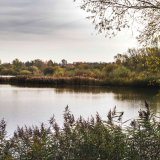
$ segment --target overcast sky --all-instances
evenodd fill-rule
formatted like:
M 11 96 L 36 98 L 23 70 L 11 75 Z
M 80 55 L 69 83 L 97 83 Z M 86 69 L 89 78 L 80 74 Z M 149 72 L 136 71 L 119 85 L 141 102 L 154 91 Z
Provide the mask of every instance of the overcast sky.
M 91 21 L 84 18 L 89 15 L 77 7 L 80 4 L 72 2 L 74 0 L 0 0 L 0 58 L 2 61 L 2 63 L 7 62 L 12 62 L 13 59 L 17 58 L 24 62 L 28 60 L 40 59 L 44 60 L 52 60 L 59 63 L 62 59 L 66 59 L 69 62 L 78 61 L 101 62 L 109 62 L 114 60 L 113 58 L 117 53 L 121 53 L 126 52 L 128 48 L 136 47 L 137 45 L 136 40 L 131 36 L 131 32 L 127 31 L 127 32 L 124 31 L 120 33 L 114 39 L 105 38 L 104 34 L 98 35 L 94 31 L 94 26 Z

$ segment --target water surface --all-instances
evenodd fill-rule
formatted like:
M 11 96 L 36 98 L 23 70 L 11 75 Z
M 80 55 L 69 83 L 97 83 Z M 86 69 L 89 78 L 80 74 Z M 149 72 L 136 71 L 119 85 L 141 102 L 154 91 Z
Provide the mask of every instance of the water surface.
M 124 111 L 124 116 L 123 121 L 132 118 L 136 118 L 138 115 L 138 110 L 144 108 L 144 101 L 146 100 L 149 104 L 152 111 L 156 112 L 160 112 L 160 106 L 157 104 L 160 103 L 160 98 L 155 96 L 159 91 L 154 89 L 136 88 L 122 88 L 100 87 L 78 86 L 29 86 L 0 85 L 0 119 L 4 118 L 7 122 L 7 130 L 9 134 L 13 133 L 17 126 L 17 125 L 21 126 L 28 125 L 26 126 L 36 125 L 40 126 L 40 123 L 45 122 L 43 123 L 47 124 L 50 117 L 54 114 L 57 122 L 61 127 L 63 123 L 63 113 L 66 106 L 68 105 L 71 111 L 74 115 L 76 119 L 81 115 L 86 119 L 92 115 L 95 116 L 97 111 L 103 119 L 106 120 L 106 116 L 109 110 L 113 108 L 116 104 L 117 111 Z

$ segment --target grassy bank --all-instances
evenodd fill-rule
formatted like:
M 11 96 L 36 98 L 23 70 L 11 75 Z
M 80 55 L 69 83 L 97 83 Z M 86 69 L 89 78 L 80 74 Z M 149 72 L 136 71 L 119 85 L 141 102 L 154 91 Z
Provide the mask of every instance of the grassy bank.
M 139 110 L 139 117 L 135 120 L 130 120 L 130 126 L 125 126 L 125 123 L 122 124 L 123 112 L 116 112 L 116 106 L 112 111 L 110 110 L 107 116 L 108 119 L 106 121 L 102 120 L 98 113 L 95 118 L 93 117 L 85 121 L 80 115 L 79 119 L 75 120 L 67 105 L 63 116 L 64 118 L 64 123 L 63 127 L 59 127 L 55 120 L 54 116 L 50 118 L 48 126 L 43 124 L 42 123 L 40 128 L 36 127 L 26 127 L 22 128 L 18 127 L 13 136 L 9 139 L 7 139 L 6 128 L 6 122 L 3 120 L 1 120 L 0 125 L 0 153 L 1 159 L 18 159 L 53 160 L 76 160 L 74 159 L 82 160 L 86 159 L 87 160 L 98 160 L 102 159 L 115 160 L 120 160 L 124 159 L 133 160 L 139 160 L 160 159 L 160 129 L 158 119 L 150 112 L 148 104 L 145 101 L 145 110 Z
M 93 78 L 80 76 L 68 77 L 56 77 L 50 76 L 52 77 L 38 76 L 23 76 L 19 75 L 21 76 L 9 77 L 0 77 L 0 83 L 17 84 L 39 84 L 60 85 L 80 85 L 99 86 L 111 86 L 130 87 L 144 87 L 149 88 L 147 87 L 154 88 L 158 88 L 160 87 L 160 83 L 159 79 L 155 76 L 138 77 L 124 78 L 116 77 L 111 79 L 109 77 L 102 80 L 100 79 Z

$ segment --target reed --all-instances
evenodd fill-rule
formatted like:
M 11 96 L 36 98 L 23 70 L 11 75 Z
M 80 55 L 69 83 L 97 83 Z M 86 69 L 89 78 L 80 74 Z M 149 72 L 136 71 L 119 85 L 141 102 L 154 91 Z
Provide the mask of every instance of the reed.
M 9 83 L 9 81 L 10 77 L 0 77 L 0 83 Z
M 100 85 L 99 80 L 94 78 L 84 77 L 77 76 L 71 77 L 51 77 L 35 76 L 17 76 L 15 77 L 11 77 L 9 80 L 10 83 L 15 83 L 22 84 L 20 83 L 36 84 L 45 84 L 62 85 L 90 85 L 94 86 L 95 85 Z
M 108 112 L 107 120 L 103 121 L 97 112 L 96 116 L 86 120 L 80 116 L 76 121 L 74 115 L 69 111 L 68 105 L 65 109 L 63 117 L 64 117 L 64 122 L 62 127 L 59 127 L 55 120 L 54 115 L 50 118 L 48 127 L 42 123 L 40 129 L 36 126 L 28 127 L 27 126 L 20 128 L 19 126 L 11 138 L 7 140 L 6 126 L 7 124 L 3 118 L 0 122 L 0 156 L 2 160 L 11 159 L 26 159 L 52 160 L 54 159 L 59 160 L 63 159 L 64 160 L 86 159 L 87 160 L 98 160 L 103 159 L 114 160 L 131 159 L 139 160 L 160 159 L 160 132 L 159 119 L 150 111 L 148 103 L 145 100 L 145 110 L 140 110 L 138 118 L 134 120 L 130 120 L 130 125 L 126 127 L 122 126 L 126 123 L 122 123 L 123 112 L 116 112 L 116 107 Z
M 79 76 L 67 77 L 57 77 L 49 76 L 51 77 L 42 76 L 24 75 L 18 75 L 20 76 L 10 77 L 0 77 L 0 83 L 19 84 L 39 84 L 60 85 L 80 85 L 99 86 L 111 86 L 130 87 L 137 87 L 154 88 L 158 88 L 160 87 L 160 83 L 159 79 L 154 76 L 141 77 L 136 76 L 132 77 L 113 77 L 115 76 L 111 77 L 113 78 L 107 77 L 103 79 L 98 79 L 90 77 Z

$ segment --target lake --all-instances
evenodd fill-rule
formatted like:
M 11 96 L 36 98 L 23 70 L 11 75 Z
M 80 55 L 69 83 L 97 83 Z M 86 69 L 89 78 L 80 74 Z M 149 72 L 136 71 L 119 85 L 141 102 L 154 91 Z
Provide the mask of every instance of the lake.
M 63 115 L 65 107 L 68 105 L 70 110 L 74 115 L 76 120 L 80 115 L 86 119 L 92 115 L 95 116 L 97 111 L 103 119 L 107 120 L 106 116 L 109 110 L 112 109 L 116 105 L 118 111 L 124 111 L 123 121 L 132 118 L 137 118 L 139 110 L 144 108 L 144 101 L 146 100 L 149 104 L 152 111 L 156 113 L 160 112 L 160 107 L 158 103 L 160 103 L 160 98 L 155 95 L 158 94 L 158 90 L 154 89 L 136 88 L 98 87 L 84 86 L 38 86 L 26 86 L 4 85 L 0 84 L 0 121 L 3 117 L 7 122 L 7 130 L 8 134 L 12 134 L 16 129 L 18 124 L 21 127 L 25 125 L 29 126 L 34 125 L 39 125 L 43 122 L 47 125 L 50 118 L 54 113 L 57 122 L 61 127 L 63 124 Z

